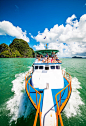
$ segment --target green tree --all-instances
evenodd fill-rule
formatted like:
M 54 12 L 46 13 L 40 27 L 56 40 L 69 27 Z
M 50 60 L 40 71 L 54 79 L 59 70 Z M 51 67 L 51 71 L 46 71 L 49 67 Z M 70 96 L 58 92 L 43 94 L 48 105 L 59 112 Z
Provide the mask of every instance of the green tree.
M 18 50 L 22 57 L 33 57 L 34 50 L 31 48 L 29 46 L 27 42 L 21 39 L 16 39 L 18 38 L 14 39 L 13 42 L 8 46 L 13 50 Z
M 21 39 L 16 39 L 18 38 L 14 39 L 13 41 L 9 46 L 5 44 L 4 43 L 0 45 L 0 57 L 34 57 L 34 50 L 31 48 L 29 46 L 27 42 Z
M 8 51 L 10 50 L 6 50 L 0 53 L 0 57 L 5 58 L 10 58 L 11 57 L 11 53 Z

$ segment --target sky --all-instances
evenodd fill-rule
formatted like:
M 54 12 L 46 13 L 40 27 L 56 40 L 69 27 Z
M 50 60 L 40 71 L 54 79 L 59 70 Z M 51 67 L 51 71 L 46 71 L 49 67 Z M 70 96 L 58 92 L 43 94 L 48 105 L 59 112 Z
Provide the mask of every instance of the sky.
M 59 51 L 58 56 L 61 57 L 66 57 L 79 56 L 86 57 L 86 0 L 0 0 L 0 44 L 4 43 L 8 45 L 10 45 L 15 38 L 17 38 L 25 40 L 29 45 L 29 46 L 35 50 L 39 50 L 44 49 L 46 44 L 48 45 L 48 49 L 58 49 Z

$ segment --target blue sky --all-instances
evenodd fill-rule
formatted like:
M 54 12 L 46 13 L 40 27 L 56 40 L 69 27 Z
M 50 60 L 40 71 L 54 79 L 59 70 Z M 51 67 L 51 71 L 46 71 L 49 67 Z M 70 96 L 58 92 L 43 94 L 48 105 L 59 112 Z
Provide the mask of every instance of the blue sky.
M 81 33 L 82 23 L 84 28 L 86 27 L 86 0 L 7 0 L 0 0 L 0 44 L 5 43 L 8 45 L 12 42 L 14 38 L 21 38 L 27 41 L 31 48 L 32 47 L 34 50 L 39 49 L 44 49 L 45 45 L 45 43 L 48 43 L 48 48 L 55 48 L 60 50 L 59 56 L 63 57 L 64 56 L 68 57 L 73 55 L 86 56 L 86 39 L 84 34 L 86 33 L 86 30 L 84 29 L 83 28 Z M 45 40 L 43 39 L 46 35 L 46 39 Z

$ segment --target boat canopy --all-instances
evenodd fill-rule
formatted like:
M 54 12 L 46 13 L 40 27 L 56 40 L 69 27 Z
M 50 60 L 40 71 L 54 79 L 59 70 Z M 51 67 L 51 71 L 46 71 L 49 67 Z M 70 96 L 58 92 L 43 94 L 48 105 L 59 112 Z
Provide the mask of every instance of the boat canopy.
M 54 53 L 55 51 L 55 55 L 58 51 L 59 53 L 59 50 L 47 49 L 45 50 L 39 50 L 35 51 L 35 54 L 41 55 L 45 56 L 48 52 L 48 55 L 51 55 L 53 51 Z

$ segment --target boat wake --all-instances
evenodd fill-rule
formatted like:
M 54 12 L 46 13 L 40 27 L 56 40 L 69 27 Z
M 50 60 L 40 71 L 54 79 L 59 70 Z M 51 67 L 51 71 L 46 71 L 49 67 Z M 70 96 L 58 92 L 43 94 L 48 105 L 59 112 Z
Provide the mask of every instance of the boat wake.
M 72 92 L 69 100 L 66 106 L 63 111 L 64 111 L 65 115 L 66 113 L 67 118 L 74 116 L 78 115 L 76 114 L 81 114 L 80 108 L 79 107 L 80 105 L 84 105 L 84 102 L 83 104 L 82 100 L 80 96 L 80 91 L 79 93 L 78 89 L 83 88 L 79 85 L 81 84 L 75 76 L 73 79 L 72 77 Z
M 15 75 L 15 80 L 12 81 L 13 86 L 11 90 L 13 93 L 14 91 L 14 96 L 9 99 L 6 104 L 6 109 L 9 110 L 10 110 L 10 114 L 8 116 L 12 117 L 11 118 L 10 123 L 13 121 L 15 121 L 16 124 L 17 120 L 17 119 L 22 117 L 23 116 L 25 118 L 29 115 L 32 109 L 31 106 L 32 108 L 32 106 L 25 91 L 25 75 L 26 75 L 28 71 L 27 72 L 18 74 Z
M 15 80 L 12 81 L 13 86 L 11 90 L 13 93 L 14 91 L 14 96 L 9 99 L 6 104 L 6 110 L 9 110 L 10 112 L 11 113 L 7 116 L 10 116 L 11 120 L 10 118 L 10 125 L 12 121 L 15 121 L 16 124 L 17 120 L 17 119 L 22 117 L 27 118 L 28 114 L 29 116 L 33 108 L 31 104 L 25 91 L 25 75 L 26 75 L 28 71 L 27 72 L 18 74 L 15 75 Z M 80 92 L 77 90 L 81 88 L 80 83 L 76 77 L 75 77 L 73 78 L 72 79 L 72 91 L 71 96 L 65 108 L 64 107 L 64 112 L 68 118 L 72 116 L 74 116 L 80 113 L 79 105 L 80 107 L 80 105 L 84 105 L 80 96 Z

